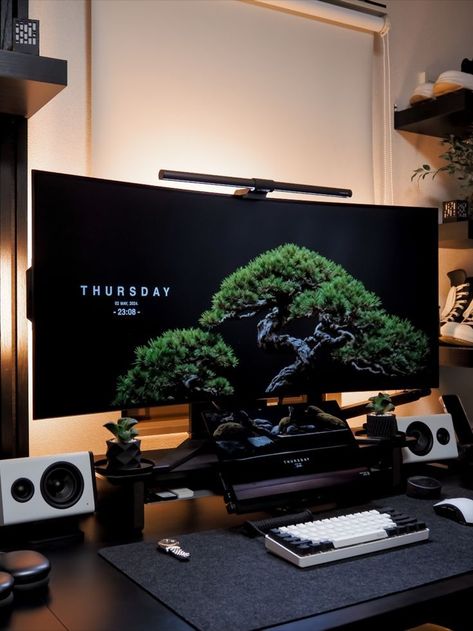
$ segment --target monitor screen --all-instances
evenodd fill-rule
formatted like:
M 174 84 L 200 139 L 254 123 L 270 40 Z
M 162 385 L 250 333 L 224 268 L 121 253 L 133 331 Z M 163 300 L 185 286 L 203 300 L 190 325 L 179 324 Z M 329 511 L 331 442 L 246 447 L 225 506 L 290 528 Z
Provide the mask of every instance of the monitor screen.
M 33 329 L 33 418 L 46 418 L 145 406 L 231 398 L 240 399 L 365 390 L 436 387 L 438 378 L 437 209 L 267 198 L 262 200 L 37 171 L 33 172 L 33 212 L 31 310 Z

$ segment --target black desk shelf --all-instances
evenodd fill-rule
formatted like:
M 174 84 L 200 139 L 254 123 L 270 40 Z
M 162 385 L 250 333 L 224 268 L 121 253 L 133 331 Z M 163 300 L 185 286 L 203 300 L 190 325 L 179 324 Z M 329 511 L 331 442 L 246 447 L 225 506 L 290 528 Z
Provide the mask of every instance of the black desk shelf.
M 441 96 L 437 98 L 420 102 L 404 110 L 396 111 L 394 115 L 394 128 L 399 131 L 405 131 L 442 138 L 447 138 L 451 135 L 464 136 L 471 132 L 473 121 L 473 91 L 462 89 Z
M 67 61 L 4 50 L 0 50 L 0 113 L 29 118 L 59 93 L 67 84 Z

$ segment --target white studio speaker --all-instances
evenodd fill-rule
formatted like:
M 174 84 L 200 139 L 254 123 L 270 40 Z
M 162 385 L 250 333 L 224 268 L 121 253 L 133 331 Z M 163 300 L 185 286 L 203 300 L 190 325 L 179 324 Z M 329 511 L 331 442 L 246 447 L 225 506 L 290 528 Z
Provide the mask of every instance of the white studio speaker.
M 79 452 L 57 455 L 0 460 L 0 526 L 32 522 L 67 517 L 94 512 L 96 491 L 92 452 Z
M 458 451 L 456 437 L 451 414 L 436 414 L 428 415 L 397 417 L 398 430 L 405 433 L 409 437 L 416 438 L 416 441 L 402 448 L 403 463 L 426 462 L 458 458 Z

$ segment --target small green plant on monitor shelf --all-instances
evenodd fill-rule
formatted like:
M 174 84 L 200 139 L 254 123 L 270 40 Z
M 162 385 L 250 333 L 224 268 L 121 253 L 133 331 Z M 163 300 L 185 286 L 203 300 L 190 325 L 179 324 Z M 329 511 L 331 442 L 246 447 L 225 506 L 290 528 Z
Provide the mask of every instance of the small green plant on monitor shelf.
M 385 415 L 393 411 L 394 411 L 395 407 L 393 403 L 389 394 L 380 392 L 378 395 L 370 397 L 368 400 L 369 402 L 366 407 L 372 413 L 376 415 Z
M 114 435 L 114 438 L 106 441 L 107 445 L 107 460 L 109 470 L 117 472 L 132 469 L 140 467 L 141 461 L 141 454 L 140 447 L 141 441 L 137 438 L 138 432 L 135 426 L 138 422 L 137 420 L 129 417 L 122 417 L 116 422 L 111 421 L 104 424 L 104 427 Z
M 393 413 L 395 407 L 389 394 L 380 392 L 379 394 L 368 399 L 369 402 L 366 407 L 369 412 L 367 415 L 366 432 L 368 436 L 379 438 L 390 438 L 396 435 L 397 431 L 397 424 L 396 417 Z
M 127 443 L 134 439 L 138 436 L 138 432 L 134 427 L 138 422 L 137 420 L 129 417 L 122 417 L 116 422 L 108 422 L 104 424 L 104 427 L 110 431 L 115 437 L 119 442 Z

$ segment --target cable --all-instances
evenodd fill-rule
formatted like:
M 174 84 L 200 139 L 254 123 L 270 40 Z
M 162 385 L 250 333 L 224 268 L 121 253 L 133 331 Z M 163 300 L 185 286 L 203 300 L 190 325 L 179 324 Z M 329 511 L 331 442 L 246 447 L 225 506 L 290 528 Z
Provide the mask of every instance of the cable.
M 384 28 L 379 34 L 382 40 L 383 62 L 383 162 L 383 203 L 388 204 L 393 204 L 393 180 L 392 157 L 392 133 L 391 100 L 391 81 L 390 64 L 389 33 L 390 25 L 388 17 L 386 15 Z

